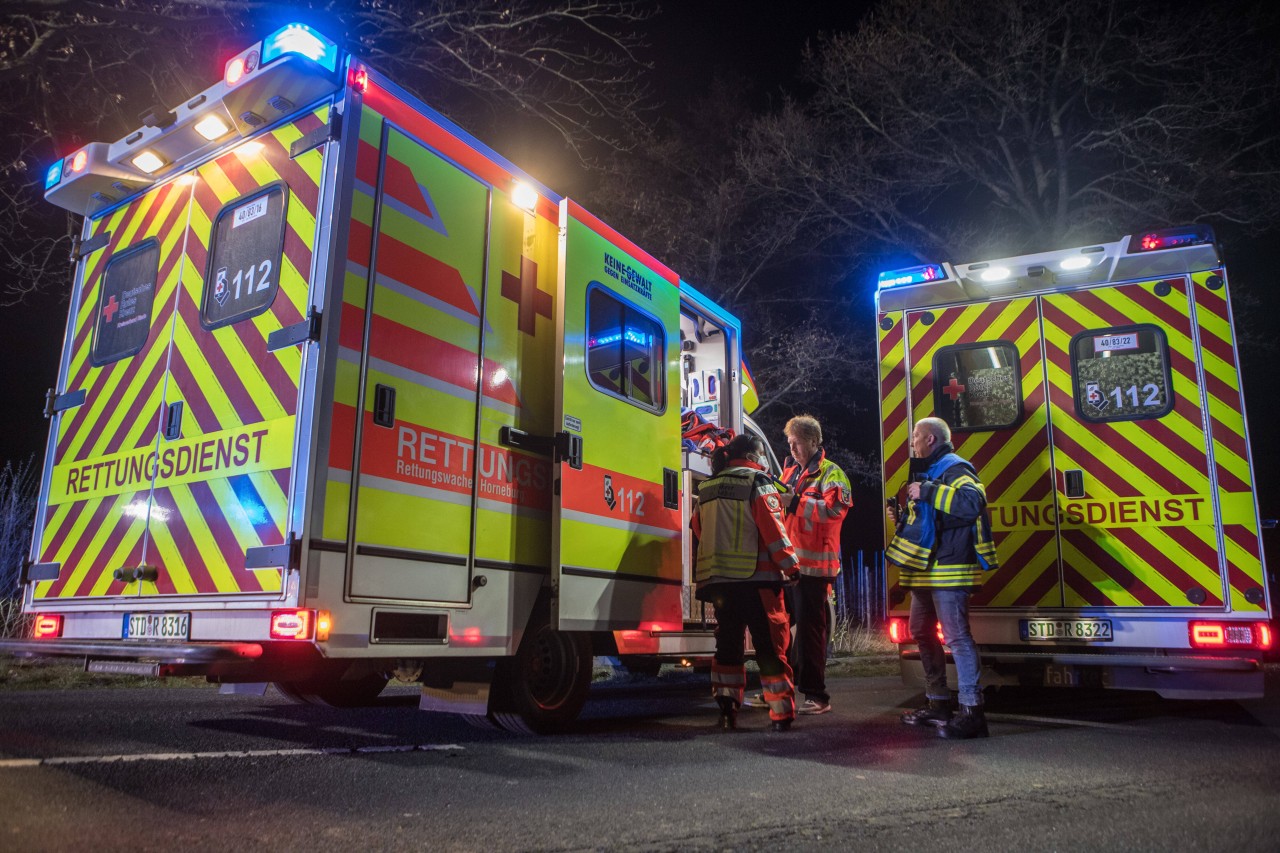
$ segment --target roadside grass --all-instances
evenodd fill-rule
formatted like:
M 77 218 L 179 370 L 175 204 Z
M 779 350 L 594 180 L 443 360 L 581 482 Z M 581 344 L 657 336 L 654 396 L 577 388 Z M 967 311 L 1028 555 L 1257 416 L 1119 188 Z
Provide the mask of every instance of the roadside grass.
M 29 659 L 0 656 L 0 693 L 12 691 L 139 688 L 146 687 L 217 688 L 202 677 L 175 677 L 163 678 L 85 673 L 83 660 Z

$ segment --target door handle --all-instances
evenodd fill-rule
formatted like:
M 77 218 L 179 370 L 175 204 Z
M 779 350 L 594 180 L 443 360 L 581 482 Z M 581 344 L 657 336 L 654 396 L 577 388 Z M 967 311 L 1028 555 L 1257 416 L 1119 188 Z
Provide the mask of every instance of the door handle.
M 1085 489 L 1084 474 L 1082 469 L 1065 470 L 1065 489 L 1067 498 L 1078 499 L 1085 497 Z
M 164 431 L 164 435 L 167 440 L 177 440 L 181 435 L 181 425 L 183 413 L 183 401 L 178 401 L 169 405 L 167 411 Z
M 679 471 L 664 467 L 663 472 L 664 507 L 672 509 L 679 509 Z
M 373 411 L 373 424 L 388 428 L 394 427 L 396 390 L 392 387 L 378 383 L 375 388 L 375 393 Z

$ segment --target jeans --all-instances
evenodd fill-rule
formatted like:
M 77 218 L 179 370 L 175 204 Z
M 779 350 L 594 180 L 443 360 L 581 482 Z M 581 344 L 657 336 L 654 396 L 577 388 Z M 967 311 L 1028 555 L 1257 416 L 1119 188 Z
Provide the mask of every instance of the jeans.
M 950 647 L 958 678 L 959 701 L 962 705 L 975 706 L 982 704 L 982 696 L 979 684 L 980 659 L 970 631 L 968 619 L 970 592 L 956 589 L 918 589 L 912 589 L 909 629 L 918 646 L 926 681 L 926 694 L 929 699 L 950 699 L 946 676 L 946 656 L 936 634 L 936 626 L 940 621 L 946 644 Z

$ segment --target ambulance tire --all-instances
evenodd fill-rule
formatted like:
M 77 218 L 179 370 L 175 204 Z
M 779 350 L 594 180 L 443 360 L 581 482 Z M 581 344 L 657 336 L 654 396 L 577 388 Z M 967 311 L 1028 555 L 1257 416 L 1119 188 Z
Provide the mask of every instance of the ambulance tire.
M 339 673 L 317 675 L 306 681 L 275 683 L 276 688 L 281 694 L 298 703 L 340 708 L 352 708 L 373 705 L 389 681 L 387 676 L 377 673 L 370 673 L 356 679 L 343 680 Z
M 590 640 L 585 633 L 556 631 L 550 626 L 547 614 L 533 616 L 515 656 L 499 659 L 495 670 L 489 716 L 502 728 L 521 734 L 545 734 L 560 730 L 574 721 L 585 703 L 591 679 L 593 658 Z

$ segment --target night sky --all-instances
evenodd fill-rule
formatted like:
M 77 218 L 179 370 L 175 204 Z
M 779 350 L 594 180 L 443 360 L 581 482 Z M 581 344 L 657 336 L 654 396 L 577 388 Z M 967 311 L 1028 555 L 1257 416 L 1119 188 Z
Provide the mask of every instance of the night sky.
M 718 71 L 728 71 L 751 88 L 752 104 L 762 108 L 776 101 L 782 89 L 795 89 L 803 45 L 821 32 L 852 28 L 865 8 L 865 3 L 780 5 L 775 2 L 673 2 L 646 27 L 656 66 L 649 82 L 659 100 L 677 114 L 683 100 Z M 0 355 L 8 382 L 4 425 L 0 432 L 0 462 L 42 454 L 49 424 L 41 417 L 45 391 L 55 384 L 70 278 L 60 292 L 38 295 L 19 306 L 0 308 Z M 1280 482 L 1280 455 L 1269 451 L 1276 441 L 1272 425 L 1280 414 L 1271 374 L 1274 356 L 1261 351 L 1246 354 L 1244 383 L 1249 402 L 1250 426 L 1264 517 L 1280 514 L 1280 496 L 1268 484 Z M 489 140 L 495 147 L 558 191 L 590 201 L 590 187 L 594 178 L 576 167 L 569 156 L 537 141 L 543 136 L 536 132 L 508 140 Z M 1232 282 L 1242 283 L 1262 298 L 1261 310 L 1272 317 L 1276 301 L 1271 292 L 1269 267 L 1263 255 L 1264 239 L 1229 244 Z M 1266 318 L 1253 317 L 1249 321 L 1266 334 Z M 871 307 L 868 303 L 867 334 L 871 334 Z M 867 449 L 874 448 L 874 436 L 867 436 Z

